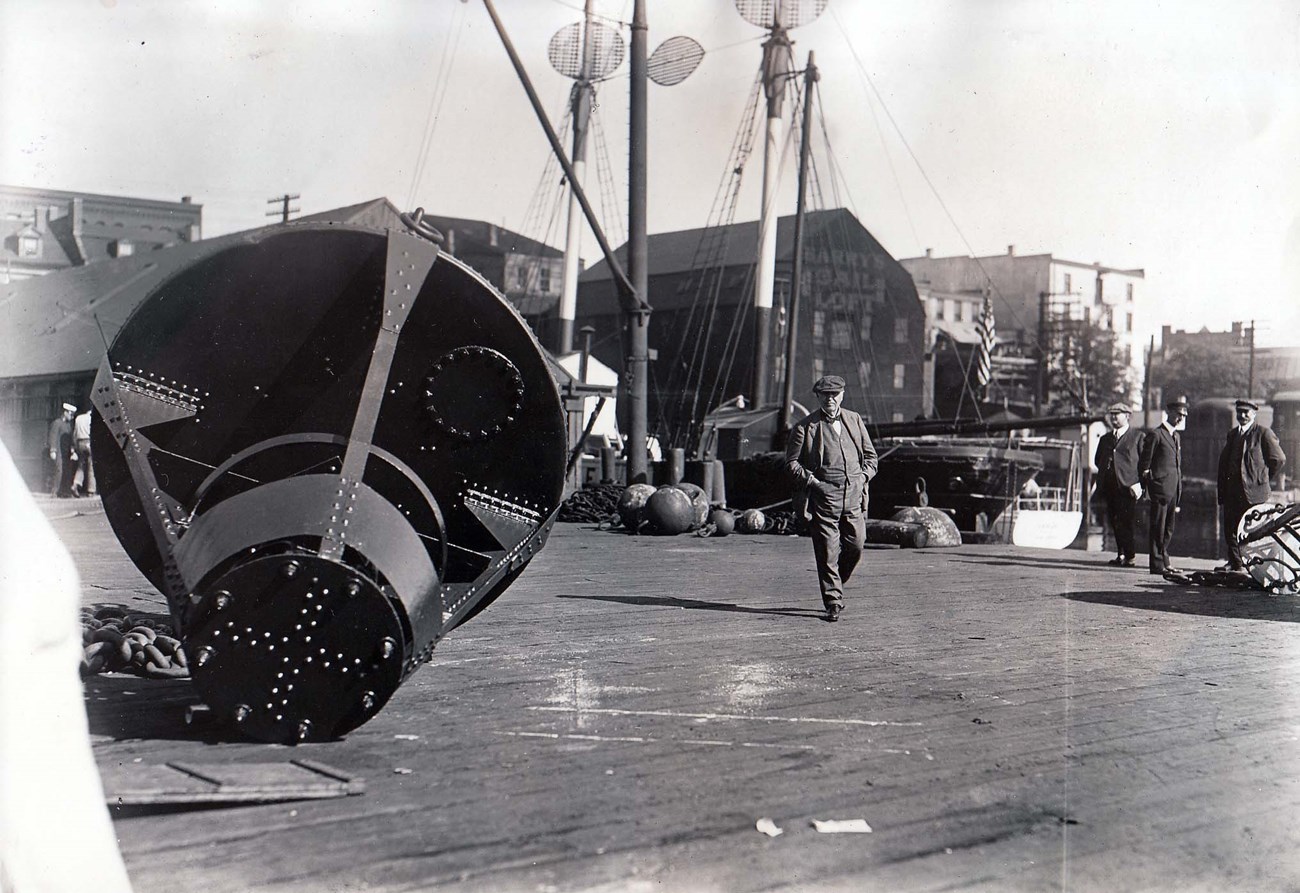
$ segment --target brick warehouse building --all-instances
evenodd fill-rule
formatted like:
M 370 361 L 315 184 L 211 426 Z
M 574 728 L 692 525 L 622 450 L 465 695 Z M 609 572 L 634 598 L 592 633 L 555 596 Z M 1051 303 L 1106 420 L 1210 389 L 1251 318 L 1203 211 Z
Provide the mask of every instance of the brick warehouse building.
M 913 419 L 923 411 L 924 313 L 910 275 L 846 209 L 834 209 L 806 214 L 803 283 L 797 330 L 794 399 L 809 404 L 812 383 L 824 373 L 841 374 L 847 381 L 846 405 L 878 422 Z M 685 414 L 696 426 L 705 412 L 752 390 L 754 339 L 751 306 L 759 223 L 752 221 L 721 227 L 654 234 L 648 240 L 651 363 L 650 428 L 662 438 L 671 430 L 681 431 Z M 622 368 L 621 309 L 607 265 L 601 260 L 580 277 L 576 325 L 596 328 L 593 354 L 615 369 Z M 781 400 L 794 245 L 794 216 L 785 216 L 778 221 L 776 284 L 770 338 L 771 374 L 767 389 L 773 401 Z M 621 261 L 626 257 L 626 245 L 617 251 Z

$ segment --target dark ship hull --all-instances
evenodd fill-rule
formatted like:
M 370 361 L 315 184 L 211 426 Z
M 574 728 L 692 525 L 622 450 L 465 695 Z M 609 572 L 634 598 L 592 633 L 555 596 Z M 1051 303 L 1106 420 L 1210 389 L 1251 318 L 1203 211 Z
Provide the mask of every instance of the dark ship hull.
M 923 487 L 928 504 L 952 515 L 960 531 L 978 539 L 1046 465 L 1042 451 L 1021 443 L 1011 431 L 1062 429 L 1096 421 L 1091 415 L 1045 419 L 986 422 L 975 420 L 921 421 L 868 426 L 880 457 L 879 470 L 870 487 L 869 517 L 888 519 L 901 507 L 917 505 Z M 784 468 L 784 454 L 764 449 L 778 442 L 779 413 L 775 409 L 745 410 L 730 408 L 713 412 L 705 423 L 710 433 L 705 444 L 724 463 L 728 504 L 736 509 L 785 507 L 791 498 L 790 479 Z
M 962 532 L 984 532 L 1029 481 L 1044 468 L 1043 456 L 1031 450 L 997 445 L 985 438 L 954 439 L 882 440 L 876 444 L 881 458 L 878 472 L 870 487 L 869 517 L 888 519 L 901 507 L 917 505 L 922 486 L 930 505 L 950 514 Z M 791 499 L 789 479 L 784 470 L 784 454 L 762 453 L 743 459 L 724 460 L 728 501 L 734 509 L 778 507 Z

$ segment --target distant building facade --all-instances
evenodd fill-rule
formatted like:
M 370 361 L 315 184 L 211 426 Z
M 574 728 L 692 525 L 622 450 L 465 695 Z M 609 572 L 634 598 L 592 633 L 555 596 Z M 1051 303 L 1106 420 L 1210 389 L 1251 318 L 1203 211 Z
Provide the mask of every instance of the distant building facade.
M 1126 369 L 1135 395 L 1142 380 L 1145 353 L 1138 339 L 1145 273 L 1140 269 L 1123 269 L 1056 258 L 1051 254 L 1017 255 L 1011 245 L 1005 254 L 980 257 L 961 256 L 935 257 L 928 251 L 924 256 L 900 259 L 899 263 L 911 274 L 925 303 L 928 328 L 959 341 L 973 324 L 986 291 L 991 295 L 1001 356 L 1021 362 L 995 364 L 995 384 L 1005 388 L 1004 396 L 1013 403 L 1029 398 L 1035 410 L 1049 404 L 1056 395 L 1047 393 L 1049 365 L 1063 354 L 1067 340 L 1090 324 L 1114 333 L 1116 356 Z M 936 386 L 936 404 L 942 401 L 941 380 Z
M 795 336 L 794 400 L 810 404 L 812 383 L 823 374 L 841 374 L 847 381 L 846 405 L 879 422 L 910 420 L 921 414 L 924 405 L 923 346 L 924 314 L 910 276 L 849 211 L 838 209 L 808 213 L 805 222 L 802 285 Z M 651 431 L 666 445 L 690 445 L 678 436 L 718 406 L 753 392 L 755 338 L 752 306 L 758 224 L 754 221 L 719 227 L 655 234 L 648 239 L 649 337 L 652 359 L 649 417 Z M 609 267 L 601 260 L 580 277 L 576 325 L 596 328 L 593 354 L 613 368 L 623 368 L 623 319 Z M 774 403 L 782 400 L 790 319 L 794 217 L 778 220 L 776 283 L 769 341 L 771 362 L 767 391 Z M 626 245 L 617 252 L 621 261 L 626 257 Z
M 1236 355 L 1246 367 L 1252 396 L 1267 397 L 1275 391 L 1300 389 L 1300 346 L 1255 346 L 1252 326 L 1235 320 L 1227 331 L 1212 331 L 1203 326 L 1199 331 L 1174 330 L 1168 325 L 1162 326 L 1160 345 L 1152 362 L 1159 364 L 1190 348 L 1201 348 Z M 1240 396 L 1225 393 L 1220 396 Z
M 191 202 L 187 196 L 176 202 L 0 185 L 0 281 L 9 283 L 59 270 L 151 251 L 178 243 L 198 241 L 202 236 L 202 205 Z

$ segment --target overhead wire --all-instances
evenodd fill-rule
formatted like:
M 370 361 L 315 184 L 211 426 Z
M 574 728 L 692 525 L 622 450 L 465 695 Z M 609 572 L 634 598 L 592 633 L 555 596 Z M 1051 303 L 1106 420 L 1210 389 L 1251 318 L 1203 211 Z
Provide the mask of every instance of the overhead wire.
M 447 94 L 452 70 L 466 22 L 466 17 L 462 7 L 466 4 L 456 4 L 452 14 L 452 23 L 445 33 L 439 66 L 434 79 L 420 145 L 413 170 L 411 182 L 406 201 L 406 208 L 413 207 L 417 199 L 425 172 L 442 106 Z M 449 41 L 452 45 L 449 54 L 447 47 Z
M 832 5 L 829 9 L 833 20 L 840 32 L 859 71 L 893 128 L 895 133 L 915 165 L 918 171 L 973 260 L 979 268 L 992 293 L 998 296 L 1002 306 L 1009 314 L 1015 327 L 1027 333 L 1033 331 L 1023 321 L 1015 308 L 1001 291 L 974 250 L 971 244 L 917 155 L 906 138 L 879 90 L 867 71 L 863 62 Z M 1043 347 L 1035 333 L 1034 344 L 1041 351 Z
M 713 327 L 724 282 L 724 273 L 741 184 L 754 145 L 756 112 L 762 94 L 761 75 L 753 82 L 725 170 L 712 204 L 704 233 L 697 245 L 690 269 L 698 275 L 690 307 L 684 320 L 679 319 L 680 341 L 678 350 L 679 364 L 673 371 L 684 370 L 685 380 L 677 376 L 679 386 L 674 393 L 678 397 L 673 444 L 685 445 L 693 438 L 699 423 L 699 403 L 707 357 L 712 347 Z M 690 357 L 682 367 L 681 360 L 688 340 L 692 340 Z M 704 325 L 695 324 L 697 311 Z

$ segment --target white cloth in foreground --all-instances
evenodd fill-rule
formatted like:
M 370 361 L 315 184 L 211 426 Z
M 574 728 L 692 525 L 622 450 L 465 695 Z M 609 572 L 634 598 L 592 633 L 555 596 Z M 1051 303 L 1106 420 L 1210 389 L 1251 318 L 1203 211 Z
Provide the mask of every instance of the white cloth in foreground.
M 70 557 L 30 495 L 5 448 L 0 443 L 0 893 L 129 893 L 131 887 L 114 834 L 91 749 L 80 672 L 79 577 Z

